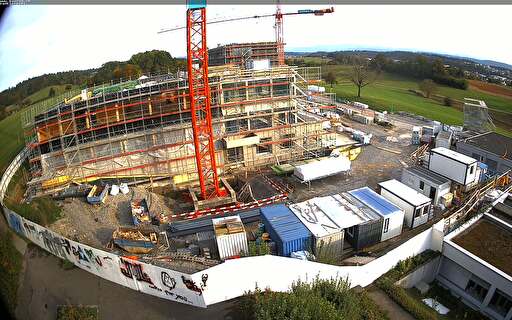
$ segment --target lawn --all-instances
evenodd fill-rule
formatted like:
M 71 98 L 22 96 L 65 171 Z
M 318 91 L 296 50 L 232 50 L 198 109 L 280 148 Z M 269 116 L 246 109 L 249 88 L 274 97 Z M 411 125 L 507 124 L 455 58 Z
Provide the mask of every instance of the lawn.
M 351 67 L 344 65 L 323 65 L 324 73 L 332 71 L 336 74 L 338 83 L 333 86 L 332 92 L 336 93 L 337 97 L 346 99 L 364 102 L 379 110 L 398 111 L 398 110 L 410 112 L 449 124 L 461 125 L 463 122 L 463 113 L 455 108 L 445 106 L 436 100 L 423 98 L 408 90 L 412 89 L 417 90 L 420 80 L 383 72 L 375 82 L 363 88 L 361 92 L 361 98 L 357 98 L 357 88 L 350 82 L 349 78 Z M 501 110 L 512 113 L 512 99 L 501 95 L 500 96 L 471 89 L 463 90 L 439 85 L 437 94 L 450 97 L 457 100 L 462 100 L 466 97 L 484 100 L 490 108 Z M 502 134 L 512 135 L 512 133 L 498 127 L 496 131 Z M 329 85 L 326 85 L 329 91 Z
M 71 89 L 69 90 L 65 90 L 65 87 L 69 84 L 65 84 L 63 85 L 55 85 L 46 87 L 40 90 L 25 98 L 24 100 L 29 99 L 30 99 L 31 103 L 31 104 L 42 101 L 49 97 L 49 93 L 51 88 L 53 88 L 55 92 L 55 96 L 62 94 L 67 91 L 71 91 L 79 87 L 75 85 L 71 85 Z
M 0 152 L 0 172 L 4 172 L 6 168 L 19 151 L 23 148 L 24 140 L 21 127 L 20 113 L 18 112 L 0 121 L 0 143 L 2 147 L 2 152 Z

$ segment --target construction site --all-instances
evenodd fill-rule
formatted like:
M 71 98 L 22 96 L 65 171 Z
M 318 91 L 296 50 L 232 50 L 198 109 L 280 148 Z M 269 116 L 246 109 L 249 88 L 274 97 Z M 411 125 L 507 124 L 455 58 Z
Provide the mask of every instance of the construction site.
M 145 75 L 137 79 L 82 90 L 80 94 L 44 110 L 26 110 L 22 117 L 30 174 L 25 200 L 49 196 L 62 210 L 62 218 L 48 227 L 57 234 L 92 247 L 121 255 L 128 255 L 155 265 L 190 274 L 209 268 L 230 259 L 269 254 L 322 262 L 326 254 L 334 256 L 335 265 L 360 265 L 382 256 L 448 216 L 446 231 L 451 230 L 477 210 L 489 190 L 507 186 L 509 172 L 489 172 L 483 160 L 454 151 L 456 142 L 483 134 L 491 121 L 483 101 L 467 100 L 465 127 L 446 125 L 410 114 L 378 112 L 362 102 L 337 100 L 335 94 L 326 92 L 320 67 L 298 67 L 285 64 L 282 20 L 285 15 L 313 14 L 319 16 L 333 12 L 333 8 L 284 13 L 278 8 L 274 15 L 276 38 L 273 42 L 233 43 L 209 49 L 206 45 L 206 22 L 205 7 L 187 10 L 187 70 L 171 74 Z

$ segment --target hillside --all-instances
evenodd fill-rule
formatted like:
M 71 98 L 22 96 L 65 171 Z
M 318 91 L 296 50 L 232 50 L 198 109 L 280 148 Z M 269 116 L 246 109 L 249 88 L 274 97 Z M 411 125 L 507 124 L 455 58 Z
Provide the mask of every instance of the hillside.
M 41 100 L 49 92 L 49 88 L 53 86 L 58 96 L 69 83 L 75 88 L 96 85 L 114 80 L 132 78 L 138 77 L 143 74 L 169 72 L 174 72 L 179 69 L 183 70 L 185 67 L 185 60 L 173 58 L 168 52 L 159 50 L 153 50 L 135 54 L 128 61 L 114 61 L 108 62 L 97 68 L 85 70 L 77 70 L 47 74 L 31 78 L 19 83 L 14 87 L 0 92 L 0 118 L 6 117 L 5 108 L 9 106 L 31 104 Z
M 410 90 L 417 90 L 420 80 L 388 73 L 383 71 L 375 82 L 362 89 L 361 98 L 357 98 L 356 86 L 349 81 L 351 66 L 326 64 L 322 66 L 324 74 L 330 71 L 335 72 L 338 83 L 333 86 L 332 91 L 336 93 L 338 98 L 364 102 L 380 110 L 396 111 L 400 110 L 410 112 L 449 124 L 461 125 L 463 121 L 462 102 L 463 98 L 467 97 L 484 100 L 491 110 L 491 116 L 498 127 L 497 131 L 501 133 L 512 134 L 512 96 L 497 95 L 489 91 L 475 90 L 474 83 L 488 85 L 481 82 L 474 82 L 467 90 L 463 90 L 439 85 L 436 94 L 431 100 L 418 95 Z M 442 97 L 451 97 L 455 102 L 454 107 L 445 106 Z M 331 90 L 328 84 L 326 90 Z M 314 58 L 318 63 L 318 58 Z

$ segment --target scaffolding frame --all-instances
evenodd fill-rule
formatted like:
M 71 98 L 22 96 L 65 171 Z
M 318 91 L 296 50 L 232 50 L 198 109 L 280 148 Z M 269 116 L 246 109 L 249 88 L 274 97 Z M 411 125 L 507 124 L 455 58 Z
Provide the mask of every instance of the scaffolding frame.
M 197 182 L 197 167 L 194 160 L 190 110 L 187 82 L 184 78 L 170 77 L 153 85 L 120 92 L 105 94 L 83 101 L 59 105 L 34 117 L 31 125 L 25 125 L 27 144 L 31 150 L 30 163 L 33 186 L 52 185 L 58 182 L 88 182 L 100 179 L 115 179 L 121 181 L 135 181 L 139 179 L 167 178 L 174 184 Z M 288 155 L 256 155 L 245 161 L 242 166 L 249 167 L 265 165 L 272 161 L 283 161 L 304 156 L 304 150 L 315 150 L 320 148 L 319 137 L 330 133 L 324 130 L 321 124 L 324 120 L 307 112 L 304 107 L 302 87 L 320 80 L 320 68 L 307 70 L 286 66 L 262 70 L 244 70 L 231 66 L 209 68 L 213 125 L 216 148 L 215 155 L 218 165 L 219 173 L 240 167 L 240 163 L 226 161 L 227 149 L 222 146 L 222 142 L 239 139 L 249 135 L 258 135 L 265 139 L 260 145 L 270 145 Z M 232 130 L 233 121 L 237 121 L 236 130 Z

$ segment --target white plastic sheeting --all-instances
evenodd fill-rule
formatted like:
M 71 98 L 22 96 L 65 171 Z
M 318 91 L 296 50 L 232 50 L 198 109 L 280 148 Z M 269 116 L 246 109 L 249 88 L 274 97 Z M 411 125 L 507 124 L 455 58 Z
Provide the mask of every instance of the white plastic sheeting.
M 351 163 L 349 159 L 345 157 L 341 156 L 339 157 L 332 157 L 298 166 L 294 170 L 294 175 L 304 182 L 307 182 L 330 176 L 338 174 L 342 172 L 349 171 L 351 167 Z

